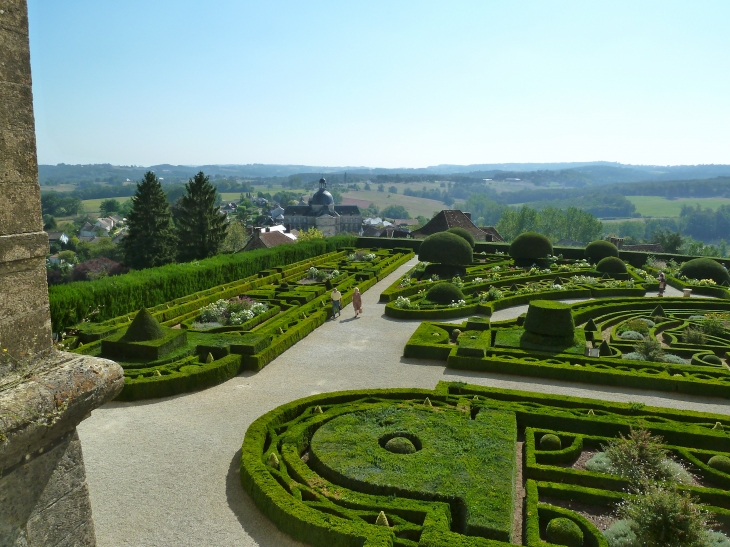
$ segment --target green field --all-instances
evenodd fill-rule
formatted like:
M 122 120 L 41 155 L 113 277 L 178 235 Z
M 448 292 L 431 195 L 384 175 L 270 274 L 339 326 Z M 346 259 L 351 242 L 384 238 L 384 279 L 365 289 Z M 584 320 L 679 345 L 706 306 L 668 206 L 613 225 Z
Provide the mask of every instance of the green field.
M 627 199 L 633 203 L 640 214 L 645 217 L 656 217 L 660 218 L 675 217 L 679 217 L 683 205 L 695 206 L 700 205 L 704 208 L 716 209 L 721 205 L 730 205 L 730 198 L 715 197 L 711 198 L 686 198 L 668 199 L 657 196 L 627 196 Z
M 107 199 L 115 199 L 121 203 L 123 203 L 132 198 L 128 197 L 117 197 L 115 198 L 111 198 L 91 199 L 82 201 L 85 213 L 93 214 L 100 213 L 100 208 L 101 202 Z

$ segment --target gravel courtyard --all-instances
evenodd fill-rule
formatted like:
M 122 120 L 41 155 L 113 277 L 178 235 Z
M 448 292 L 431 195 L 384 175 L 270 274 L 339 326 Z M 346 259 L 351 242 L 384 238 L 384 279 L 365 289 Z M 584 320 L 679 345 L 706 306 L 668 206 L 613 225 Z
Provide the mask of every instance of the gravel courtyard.
M 385 387 L 410 387 L 433 388 L 439 380 L 463 380 L 474 384 L 619 401 L 640 401 L 650 405 L 730 414 L 726 401 L 662 393 L 449 370 L 439 362 L 401 358 L 403 347 L 419 322 L 394 320 L 384 316 L 384 305 L 378 303 L 380 293 L 417 262 L 413 260 L 363 294 L 364 315 L 354 320 L 351 305 L 343 310 L 342 317 L 326 323 L 257 373 L 246 373 L 205 391 L 163 399 L 128 403 L 112 402 L 100 408 L 79 426 L 99 547 L 236 546 L 286 547 L 304 545 L 281 533 L 258 511 L 240 485 L 238 470 L 241 443 L 248 425 L 262 414 L 293 399 L 329 391 Z M 513 318 L 526 310 L 526 305 L 495 313 L 493 320 Z M 668 287 L 667 296 L 679 296 L 680 292 Z

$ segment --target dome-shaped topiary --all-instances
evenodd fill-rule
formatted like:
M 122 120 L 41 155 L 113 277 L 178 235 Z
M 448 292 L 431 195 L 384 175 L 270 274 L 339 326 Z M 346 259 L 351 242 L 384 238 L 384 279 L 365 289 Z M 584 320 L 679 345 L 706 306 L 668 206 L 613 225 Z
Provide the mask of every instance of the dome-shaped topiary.
M 627 273 L 627 269 L 625 264 L 620 258 L 611 256 L 603 258 L 599 261 L 596 267 L 596 271 L 606 274 L 618 274 Z
M 459 227 L 454 227 L 447 230 L 448 233 L 452 233 L 466 240 L 473 249 L 475 246 L 475 241 L 473 236 L 470 232 L 463 228 Z
M 721 358 L 713 354 L 702 355 L 701 360 L 707 363 L 715 365 L 721 365 L 723 364 Z
M 546 531 L 546 537 L 549 542 L 554 544 L 563 545 L 567 547 L 582 547 L 584 538 L 583 533 L 579 526 L 573 521 L 567 518 L 554 518 L 548 524 Z
M 540 450 L 552 451 L 556 451 L 562 448 L 561 440 L 557 435 L 551 434 L 546 434 L 541 437 L 539 442 Z
M 416 448 L 410 440 L 404 437 L 395 437 L 386 442 L 384 448 L 392 453 L 401 454 L 411 454 L 416 452 Z
M 680 274 L 685 276 L 690 279 L 700 280 L 705 279 L 712 279 L 718 284 L 722 284 L 723 282 L 730 283 L 730 275 L 726 269 L 718 262 L 709 258 L 697 258 L 682 264 L 680 268 Z
M 724 473 L 730 474 L 730 460 L 727 456 L 721 455 L 717 455 L 710 458 L 708 462 L 708 466 Z
M 509 251 L 510 256 L 517 261 L 525 261 L 546 259 L 548 255 L 552 255 L 553 249 L 551 242 L 546 236 L 533 232 L 526 232 L 521 234 L 514 239 L 510 246 Z
M 602 259 L 608 257 L 618 257 L 619 253 L 618 248 L 611 242 L 603 240 L 599 240 L 589 243 L 586 247 L 584 253 L 585 257 L 592 263 L 597 263 Z
M 146 308 L 142 308 L 136 315 L 123 337 L 124 341 L 136 342 L 157 340 L 164 337 L 165 333 L 159 323 L 150 313 Z
M 464 238 L 449 232 L 440 232 L 431 235 L 424 239 L 419 248 L 419 252 L 418 257 L 420 261 L 430 262 L 458 266 L 462 266 L 470 264 L 473 259 L 473 252 L 472 248 Z
M 545 336 L 573 338 L 575 329 L 571 308 L 567 305 L 557 301 L 537 300 L 533 300 L 529 305 L 524 324 L 525 331 L 535 334 Z
M 441 282 L 430 288 L 426 294 L 426 298 L 430 301 L 439 304 L 449 304 L 456 301 L 463 300 L 464 296 L 461 290 L 453 284 L 448 282 Z

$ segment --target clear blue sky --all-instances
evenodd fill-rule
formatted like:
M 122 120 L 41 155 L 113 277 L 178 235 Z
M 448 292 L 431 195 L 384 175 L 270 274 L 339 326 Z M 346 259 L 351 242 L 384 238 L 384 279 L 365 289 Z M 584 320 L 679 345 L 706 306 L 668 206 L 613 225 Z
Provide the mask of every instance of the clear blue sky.
M 648 164 L 730 163 L 730 1 L 453 1 L 283 2 L 279 1 L 97 0 L 29 0 L 32 62 L 39 159 L 40 163 L 189 164 L 224 163 L 266 163 L 416 167 L 445 163 L 540 162 L 601 160 Z

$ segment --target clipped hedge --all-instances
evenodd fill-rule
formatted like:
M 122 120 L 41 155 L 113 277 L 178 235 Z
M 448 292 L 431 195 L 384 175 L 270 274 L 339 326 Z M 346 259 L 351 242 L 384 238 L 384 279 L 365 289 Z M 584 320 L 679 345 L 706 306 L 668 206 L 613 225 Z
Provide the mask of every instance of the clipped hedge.
M 573 338 L 575 327 L 570 306 L 557 301 L 545 300 L 533 300 L 530 303 L 526 317 L 524 327 L 527 332 L 547 336 L 566 338 Z
M 471 245 L 462 237 L 450 232 L 440 232 L 429 236 L 421 243 L 418 253 L 419 261 L 430 262 L 454 266 L 464 266 L 470 264 L 473 259 L 473 253 Z
M 619 250 L 613 243 L 603 240 L 597 240 L 599 241 L 594 241 L 588 244 L 585 249 L 585 257 L 594 265 L 604 258 L 609 257 L 619 257 Z
M 730 284 L 730 275 L 727 270 L 719 263 L 712 259 L 703 257 L 694 259 L 684 263 L 680 268 L 680 273 L 688 278 L 697 280 L 710 279 L 714 280 L 718 284 Z
M 95 321 L 101 321 L 136 311 L 143 307 L 149 308 L 186 295 L 257 274 L 261 271 L 288 264 L 354 245 L 356 239 L 350 236 L 337 236 L 267 249 L 218 256 L 203 260 L 179 264 L 174 264 L 132 272 L 123 275 L 103 278 L 95 281 L 70 283 L 66 285 L 55 285 L 48 287 L 53 331 L 60 332 L 80 322 L 95 311 Z
M 474 250 L 475 244 L 475 240 L 471 233 L 465 229 L 460 227 L 454 227 L 447 230 L 447 232 L 452 233 L 466 240 Z
M 604 258 L 600 260 L 596 266 L 596 270 L 601 273 L 614 274 L 626 274 L 628 270 L 624 262 L 620 258 L 612 256 Z
M 464 295 L 460 288 L 449 282 L 441 282 L 431 287 L 426 294 L 426 297 L 429 301 L 440 304 L 449 304 L 464 299 Z
M 544 235 L 533 232 L 525 232 L 516 237 L 511 244 L 509 248 L 509 253 L 511 257 L 517 261 L 543 260 L 553 253 L 553 247 L 549 239 Z

